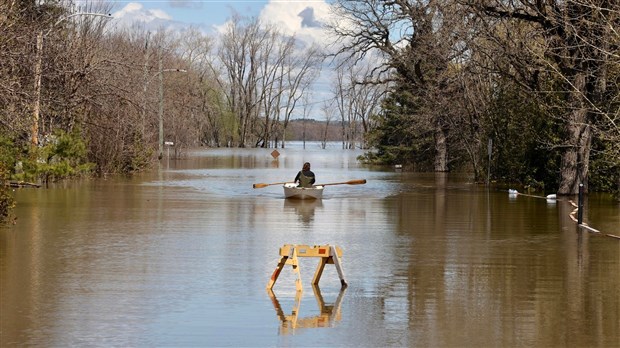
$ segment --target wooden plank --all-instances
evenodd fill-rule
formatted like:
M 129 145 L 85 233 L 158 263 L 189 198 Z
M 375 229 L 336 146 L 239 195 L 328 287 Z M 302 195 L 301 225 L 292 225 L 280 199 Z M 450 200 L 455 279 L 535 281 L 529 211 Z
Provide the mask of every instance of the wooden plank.
M 280 248 L 280 255 L 282 256 L 289 255 L 292 248 L 296 248 L 298 257 L 326 257 L 330 256 L 330 244 L 322 245 L 317 245 L 313 246 L 305 245 L 296 245 L 286 244 Z M 336 252 L 339 257 L 343 256 L 342 255 L 342 250 L 340 247 L 336 247 Z
M 327 263 L 327 259 L 329 259 L 325 257 L 321 257 L 319 262 L 314 275 L 312 282 L 313 285 L 318 285 L 319 281 L 325 266 Z

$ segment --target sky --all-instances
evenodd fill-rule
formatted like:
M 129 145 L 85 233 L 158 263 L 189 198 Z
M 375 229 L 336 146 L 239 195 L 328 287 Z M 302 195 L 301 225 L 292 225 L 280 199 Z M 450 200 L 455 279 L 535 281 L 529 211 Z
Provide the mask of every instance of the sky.
M 304 1 L 286 0 L 234 0 L 230 1 L 210 0 L 139 0 L 135 1 L 117 0 L 102 0 L 113 5 L 112 13 L 116 26 L 127 26 L 136 21 L 144 23 L 148 27 L 156 28 L 161 25 L 179 28 L 190 26 L 196 27 L 207 33 L 214 33 L 235 13 L 245 16 L 258 17 L 262 20 L 278 24 L 279 28 L 290 34 L 305 36 L 310 35 L 319 38 L 317 27 L 319 23 L 327 21 L 329 14 L 329 6 L 326 0 L 308 0 Z

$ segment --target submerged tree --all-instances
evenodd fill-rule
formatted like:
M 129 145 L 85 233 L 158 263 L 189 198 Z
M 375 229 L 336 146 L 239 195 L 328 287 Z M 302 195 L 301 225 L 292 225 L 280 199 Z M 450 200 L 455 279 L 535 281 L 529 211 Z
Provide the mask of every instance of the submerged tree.
M 593 142 L 604 141 L 619 142 L 620 138 L 618 107 L 618 73 L 620 34 L 620 2 L 601 0 L 534 1 L 522 0 L 508 2 L 492 0 L 488 1 L 469 1 L 465 3 L 479 21 L 480 37 L 487 39 L 477 48 L 490 52 L 509 64 L 496 66 L 496 71 L 512 78 L 526 90 L 531 91 L 545 107 L 550 117 L 556 117 L 562 125 L 561 137 L 554 146 L 562 148 L 558 194 L 576 194 L 581 183 L 588 189 L 588 178 Z M 618 163 L 618 151 L 607 148 L 610 159 Z
M 252 145 L 267 147 L 271 139 L 280 134 L 276 125 L 281 123 L 285 129 L 288 122 L 311 83 L 318 75 L 322 55 L 316 46 L 301 48 L 295 37 L 287 37 L 278 29 L 255 18 L 251 19 L 234 16 L 220 37 L 220 46 L 218 54 L 221 66 L 213 68 L 223 72 L 223 79 L 218 81 L 225 94 L 229 110 L 234 116 L 238 131 L 237 145 L 241 147 Z

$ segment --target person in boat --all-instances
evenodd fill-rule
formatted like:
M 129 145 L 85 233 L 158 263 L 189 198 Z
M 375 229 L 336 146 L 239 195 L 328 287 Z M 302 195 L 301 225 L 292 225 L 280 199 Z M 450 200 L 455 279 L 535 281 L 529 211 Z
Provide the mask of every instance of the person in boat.
M 310 170 L 311 166 L 309 162 L 305 162 L 303 166 L 301 171 L 298 172 L 295 178 L 294 182 L 299 184 L 299 187 L 309 188 L 310 187 L 315 183 L 315 174 Z

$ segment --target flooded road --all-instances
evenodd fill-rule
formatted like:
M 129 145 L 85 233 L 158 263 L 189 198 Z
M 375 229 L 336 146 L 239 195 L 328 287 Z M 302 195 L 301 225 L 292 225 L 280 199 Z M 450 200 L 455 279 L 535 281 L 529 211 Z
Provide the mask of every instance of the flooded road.
M 617 347 L 620 340 L 620 240 L 577 230 L 569 215 L 574 209 L 567 201 L 553 201 L 525 196 L 510 197 L 505 190 L 488 190 L 461 175 L 407 173 L 363 166 L 355 160 L 361 151 L 343 151 L 336 146 L 323 150 L 311 143 L 305 150 L 299 146 L 278 150 L 282 155 L 274 161 L 270 149 L 207 149 L 195 151 L 183 160 L 163 160 L 161 169 L 130 178 L 119 177 L 68 183 L 47 189 L 21 189 L 15 192 L 17 224 L 0 228 L 0 346 L 91 347 L 260 347 L 287 346 L 310 347 L 499 347 Z M 317 289 L 311 285 L 318 258 L 299 258 L 304 292 L 296 293 L 294 268 L 286 264 L 271 293 L 265 289 L 280 258 L 279 248 L 286 244 L 333 245 L 343 248 L 342 266 L 348 287 L 342 291 L 335 265 L 327 264 Z M 366 178 L 366 185 L 327 185 L 322 200 L 313 202 L 284 200 L 280 184 L 253 190 L 252 184 L 291 181 L 304 162 L 310 161 L 318 183 L 335 183 Z M 620 205 L 605 195 L 588 196 L 584 221 L 604 233 L 620 235 Z

